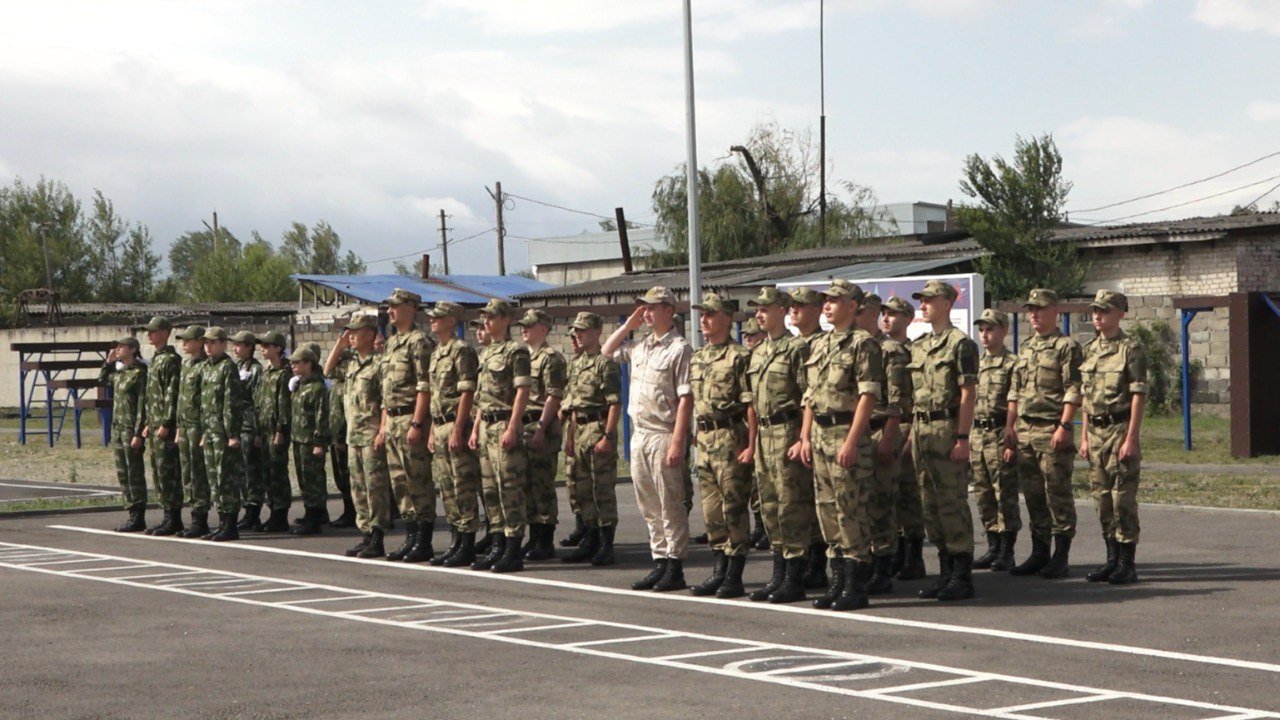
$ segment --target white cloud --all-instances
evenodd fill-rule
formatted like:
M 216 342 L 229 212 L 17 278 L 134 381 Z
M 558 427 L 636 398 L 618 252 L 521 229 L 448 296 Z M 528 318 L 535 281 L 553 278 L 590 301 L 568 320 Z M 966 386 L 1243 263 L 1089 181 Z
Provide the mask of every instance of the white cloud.
M 1280 119 L 1280 102 L 1268 101 L 1256 101 L 1249 104 L 1246 110 L 1248 117 L 1255 122 L 1273 122 Z
M 1210 27 L 1250 31 L 1260 30 L 1273 35 L 1280 35 L 1280 4 L 1271 0 L 1197 0 L 1193 15 L 1194 19 Z

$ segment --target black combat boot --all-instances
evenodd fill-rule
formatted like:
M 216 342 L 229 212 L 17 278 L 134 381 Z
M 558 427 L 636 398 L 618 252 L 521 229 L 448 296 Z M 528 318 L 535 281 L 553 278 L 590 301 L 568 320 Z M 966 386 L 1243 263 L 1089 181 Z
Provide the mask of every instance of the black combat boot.
M 593 526 L 586 529 L 579 543 L 575 549 L 566 555 L 561 557 L 562 562 L 569 563 L 579 563 L 591 560 L 600 548 L 602 529 Z
M 903 567 L 896 575 L 897 580 L 908 581 L 922 579 L 928 576 L 923 557 L 924 538 L 916 538 L 907 540 L 907 546 L 905 563 Z
M 529 532 L 527 542 L 521 547 L 520 552 L 524 559 L 529 559 L 528 555 L 536 547 L 538 539 L 540 538 L 542 525 L 538 523 L 530 523 L 528 526 Z
M 1040 572 L 1041 577 L 1047 579 L 1058 579 L 1067 577 L 1069 573 L 1069 555 L 1072 542 L 1072 538 L 1064 535 L 1054 535 L 1054 551 L 1050 561 Z
M 525 554 L 525 559 L 533 561 L 555 560 L 556 556 L 554 541 L 554 534 L 555 526 L 550 524 L 541 524 L 538 536 L 530 538 L 532 546 Z
M 243 507 L 243 516 L 237 526 L 238 530 L 248 530 L 257 531 L 261 529 L 261 521 L 260 517 L 261 511 L 261 505 L 250 504 Z
M 709 596 L 715 594 L 725 580 L 728 568 L 729 559 L 723 551 L 717 550 L 713 552 L 713 560 L 712 573 L 699 585 L 689 588 L 692 595 L 699 596 Z
M 616 530 L 616 526 L 604 526 L 599 529 L 599 548 L 591 558 L 591 564 L 594 566 L 606 566 L 615 564 L 614 543 Z
M 807 562 L 804 556 L 784 560 L 784 571 L 782 580 L 778 587 L 768 596 L 768 602 L 772 604 L 782 604 L 800 601 L 805 599 L 805 590 L 803 580 Z
M 518 536 L 507 537 L 504 553 L 493 565 L 491 569 L 493 573 L 510 573 L 524 570 L 524 560 L 521 550 L 521 543 L 522 537 Z
M 163 512 L 163 516 L 160 522 L 150 527 L 145 528 L 144 534 L 149 535 L 153 535 L 162 527 L 170 521 L 171 517 L 171 511 L 166 507 Z
M 418 526 L 416 522 L 411 521 L 406 523 L 406 531 L 404 543 L 394 551 L 390 552 L 386 554 L 386 559 L 390 561 L 402 561 L 409 553 L 417 543 Z
M 770 580 L 763 586 L 750 594 L 749 599 L 754 602 L 762 602 L 768 600 L 770 595 L 782 585 L 787 569 L 786 564 L 780 551 L 775 551 L 772 555 L 772 572 Z
M 749 544 L 751 548 L 759 550 L 765 550 L 769 549 L 769 540 L 760 513 L 753 514 L 754 529 L 750 535 Z
M 223 531 L 225 522 L 223 513 L 218 513 L 219 521 L 216 527 L 211 528 L 199 539 L 210 540 L 218 533 Z M 232 521 L 234 524 L 234 516 Z
M 419 519 L 416 521 L 417 531 L 414 545 L 403 558 L 403 562 L 411 563 L 428 562 L 434 554 L 432 543 L 433 529 L 433 521 L 429 520 Z
M 336 529 L 355 527 L 356 519 L 356 511 L 350 494 L 349 483 L 346 490 L 341 492 L 343 504 L 343 513 L 337 518 L 332 520 L 328 525 L 332 528 L 338 528 Z
M 845 581 L 841 593 L 831 604 L 831 609 L 837 611 L 843 611 L 863 609 L 869 606 L 866 582 L 871 569 L 869 563 L 861 562 L 851 559 L 845 559 Z
M 1004 572 L 1009 572 L 1014 566 L 1014 549 L 1016 544 L 1017 532 L 1006 531 L 1001 533 L 1000 548 L 999 554 L 990 567 L 991 571 Z
M 489 551 L 482 557 L 478 558 L 470 567 L 474 570 L 479 570 L 483 571 L 491 569 L 505 553 L 507 545 L 507 540 L 506 536 L 498 533 L 491 533 L 493 539 L 490 545 Z
M 873 571 L 866 590 L 868 595 L 890 594 L 893 590 L 892 571 L 893 556 L 886 555 L 873 558 Z
M 828 586 L 826 544 L 821 542 L 811 543 L 806 559 L 806 571 L 802 579 L 804 589 L 820 589 Z
M 975 569 L 989 569 L 1000 553 L 1000 534 L 997 532 L 987 531 L 986 536 L 988 547 L 986 553 L 979 557 L 974 559 L 972 567 Z
M 1086 575 L 1087 582 L 1107 582 L 1112 575 L 1116 570 L 1119 560 L 1119 543 L 1113 539 L 1109 538 L 1104 538 L 1106 549 L 1106 559 L 1105 563 Z
M 940 569 L 939 577 L 936 581 L 918 592 L 918 596 L 922 599 L 936 599 L 940 591 L 949 584 L 954 570 L 954 556 L 949 553 L 941 546 L 938 550 Z
M 587 529 L 581 514 L 575 514 L 575 524 L 574 528 L 569 535 L 559 541 L 562 547 L 574 547 L 578 546 L 584 537 Z
M 487 518 L 483 518 L 482 524 L 485 534 L 475 545 L 475 551 L 481 555 L 485 555 L 491 550 L 496 536 L 491 527 Z
M 177 535 L 185 529 L 181 517 L 181 506 L 179 505 L 166 510 L 164 523 L 150 531 L 148 533 L 157 536 L 172 536 Z
M 1136 543 L 1117 543 L 1118 549 L 1118 562 L 1116 568 L 1109 577 L 1108 584 L 1119 585 L 1136 583 L 1138 579 L 1136 564 Z
M 715 592 L 716 597 L 722 599 L 733 599 L 746 595 L 742 579 L 746 560 L 746 555 L 735 555 L 728 558 L 727 571 L 723 581 Z
M 936 596 L 938 601 L 950 601 L 974 598 L 974 588 L 972 582 L 973 555 L 969 553 L 957 553 L 952 556 L 953 571 L 950 580 L 947 585 L 939 590 Z
M 812 606 L 817 609 L 829 609 L 842 592 L 846 581 L 846 571 L 847 567 L 840 557 L 831 560 L 832 576 L 828 589 L 825 594 L 813 600 Z
M 694 544 L 707 545 L 709 541 L 706 532 L 691 538 L 690 542 Z
M 1050 548 L 1049 541 L 1039 539 L 1032 535 L 1032 551 L 1030 556 L 1023 562 L 1010 570 L 1010 574 L 1014 576 L 1028 576 L 1037 574 L 1050 562 Z
M 364 559 L 371 559 L 383 557 L 385 554 L 384 533 L 382 529 L 376 527 L 371 529 L 369 542 L 363 549 L 358 552 L 357 557 Z
M 344 550 L 344 555 L 348 557 L 355 557 L 366 548 L 367 548 L 372 538 L 372 533 L 364 533 L 358 543 L 345 551 Z
M 114 532 L 126 533 L 143 532 L 146 530 L 145 517 L 145 505 L 137 505 L 128 509 L 128 517 L 124 522 L 114 528 Z
M 190 539 L 198 539 L 209 533 L 208 520 L 208 508 L 203 509 L 193 509 L 191 512 L 191 524 L 183 531 L 178 536 Z
M 631 586 L 633 590 L 652 590 L 666 573 L 669 560 L 664 558 L 654 560 L 654 567 L 649 574 L 640 580 L 635 582 Z
M 319 534 L 323 523 L 323 512 L 321 508 L 304 508 L 304 514 L 300 521 L 291 528 L 290 533 L 296 536 L 303 536 Z
M 429 562 L 432 566 L 443 566 L 446 561 L 455 555 L 460 545 L 460 534 L 452 525 L 450 528 L 450 546 L 445 552 L 438 556 L 433 557 Z
M 219 530 L 212 535 L 209 539 L 214 542 L 222 542 L 239 540 L 240 538 L 236 520 L 238 515 L 233 512 L 231 513 L 219 513 L 220 521 L 221 522 Z
M 661 578 L 653 587 L 653 591 L 658 592 L 666 592 L 682 590 L 687 587 L 683 571 L 683 563 L 681 559 L 672 558 L 668 559 L 665 571 Z
M 476 560 L 475 537 L 475 532 L 459 532 L 459 546 L 457 552 L 442 564 L 446 567 L 463 567 L 471 565 Z
M 288 517 L 290 507 L 286 506 L 282 508 L 271 508 L 268 519 L 261 526 L 260 531 L 266 533 L 278 533 L 287 532 L 290 528 Z
M 907 557 L 908 542 L 905 537 L 900 535 L 897 539 L 897 543 L 891 566 L 891 575 L 895 577 L 898 575 L 906 563 Z

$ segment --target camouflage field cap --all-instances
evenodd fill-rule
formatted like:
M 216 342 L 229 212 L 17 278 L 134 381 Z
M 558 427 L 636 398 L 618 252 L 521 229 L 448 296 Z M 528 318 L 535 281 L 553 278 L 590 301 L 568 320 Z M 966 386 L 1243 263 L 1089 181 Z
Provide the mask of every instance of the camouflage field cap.
M 203 339 L 207 341 L 225 341 L 229 339 L 229 336 L 224 328 L 216 326 L 212 326 L 205 329 L 203 336 Z
M 473 328 L 482 329 L 484 326 L 484 320 L 483 316 L 478 316 L 471 319 L 468 324 Z
M 994 325 L 1007 328 L 1009 325 L 1009 319 L 1008 314 L 1003 311 L 992 308 L 985 308 L 980 317 L 974 321 L 974 324 L 979 326 L 984 325 Z
M 861 301 L 865 298 L 865 294 L 861 287 L 845 279 L 835 279 L 827 289 L 821 293 L 828 298 L 848 298 L 852 300 Z
M 760 289 L 759 295 L 755 298 L 748 300 L 747 304 L 751 307 L 780 305 L 784 307 L 789 307 L 792 302 L 792 297 L 781 291 L 775 286 L 765 286 Z
M 757 320 L 754 317 L 747 320 L 743 325 L 742 332 L 744 336 L 756 335 L 763 333 L 763 329 L 760 326 Z
M 257 344 L 257 338 L 255 334 L 249 331 L 242 330 L 230 336 L 229 340 L 233 342 L 253 345 Z
M 646 304 L 661 304 L 676 305 L 676 295 L 666 287 L 656 286 L 651 288 L 643 295 L 637 299 L 637 303 Z
M 345 326 L 345 330 L 353 331 L 363 329 L 378 329 L 378 321 L 376 317 L 370 314 L 363 313 L 361 314 L 353 315 L 349 320 Z
M 389 305 L 396 305 L 408 303 L 416 305 L 420 305 L 422 301 L 421 296 L 411 291 L 399 288 L 396 288 L 393 292 L 384 302 Z
M 445 301 L 437 303 L 427 312 L 427 316 L 435 318 L 452 317 L 460 319 L 464 316 L 464 308 L 459 304 Z
M 579 312 L 570 324 L 571 330 L 577 330 L 600 329 L 603 327 L 603 319 L 599 314 L 588 312 Z
M 312 342 L 311 343 L 307 343 L 304 347 L 312 352 L 316 356 L 317 360 L 322 356 L 321 347 L 318 343 Z
M 484 307 L 477 311 L 484 315 L 490 315 L 502 317 L 509 317 L 513 316 L 515 309 L 511 303 L 505 300 L 498 298 L 490 298 Z
M 875 293 L 866 293 L 861 303 L 861 310 L 869 310 L 878 314 L 882 307 L 883 303 L 879 295 Z
M 292 354 L 290 358 L 291 363 L 305 362 L 310 362 L 314 364 L 318 364 L 319 360 L 317 353 L 313 351 L 311 347 L 303 347 Z
M 790 297 L 793 304 L 800 305 L 822 305 L 824 301 L 824 296 L 820 293 L 811 287 L 795 287 L 790 292 Z
M 1029 294 L 1028 299 L 1023 303 L 1023 307 L 1048 307 L 1057 305 L 1059 302 L 1059 296 L 1053 289 L 1038 288 L 1032 290 Z
M 178 338 L 184 340 L 200 340 L 204 338 L 205 330 L 204 326 L 198 325 L 187 325 L 177 336 Z
M 710 313 L 715 312 L 723 312 L 732 315 L 738 310 L 738 305 L 737 301 L 722 297 L 718 294 L 714 293 L 707 293 L 702 297 L 702 302 L 693 306 L 695 308 L 701 311 Z
M 940 280 L 929 280 L 921 291 L 916 292 L 912 294 L 912 298 L 918 300 L 935 297 L 943 297 L 952 301 L 956 300 L 958 296 L 958 292 L 955 287 L 950 284 Z
M 1116 309 L 1127 312 L 1129 308 L 1127 297 L 1122 293 L 1116 291 L 1106 290 L 1099 290 L 1096 294 L 1094 300 L 1089 304 L 1090 309 L 1097 309 L 1105 312 Z
M 542 324 L 548 328 L 552 327 L 554 322 L 546 312 L 538 308 L 531 308 L 526 310 L 524 314 L 516 323 L 523 327 L 531 327 L 537 324 Z
M 139 329 L 147 331 L 153 331 L 172 330 L 172 323 L 166 318 L 159 316 L 153 316 L 146 324 L 142 325 Z
M 286 344 L 285 336 L 281 332 L 275 331 L 270 331 L 257 337 L 257 343 L 260 345 L 273 345 L 283 348 Z
M 905 315 L 909 317 L 914 317 L 915 313 L 915 309 L 910 303 L 900 296 L 894 296 L 882 302 L 882 312 L 894 312 Z
M 131 347 L 136 351 L 140 351 L 140 343 L 134 336 L 121 336 L 115 340 L 115 345 L 123 345 Z

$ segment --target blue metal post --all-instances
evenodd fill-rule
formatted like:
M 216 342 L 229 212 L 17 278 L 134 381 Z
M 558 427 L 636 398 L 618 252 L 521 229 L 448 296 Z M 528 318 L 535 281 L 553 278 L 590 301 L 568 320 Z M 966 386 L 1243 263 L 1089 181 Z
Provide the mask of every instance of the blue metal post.
M 1189 325 L 1199 310 L 1193 309 L 1182 309 L 1181 316 L 1182 335 L 1181 340 L 1182 364 L 1181 370 L 1182 388 L 1181 394 L 1184 437 L 1184 448 L 1189 452 L 1192 448 L 1191 413 L 1190 401 L 1189 334 Z
M 1069 312 L 1064 312 L 1062 315 L 1062 321 L 1063 331 L 1064 335 L 1071 336 L 1071 316 Z
M 28 413 L 28 405 L 26 391 L 26 372 L 22 368 L 26 358 L 26 353 L 19 351 L 19 382 L 20 416 L 19 439 L 20 444 L 26 445 L 26 425 Z
M 624 458 L 629 462 L 631 458 L 630 448 L 631 430 L 631 423 L 629 417 L 629 386 L 630 382 L 629 363 L 620 363 L 622 415 L 622 449 Z M 626 316 L 619 319 L 619 324 L 625 324 L 627 320 Z
M 1019 347 L 1019 314 L 1015 312 L 1016 313 L 1012 313 L 1012 336 L 1013 352 L 1017 354 Z

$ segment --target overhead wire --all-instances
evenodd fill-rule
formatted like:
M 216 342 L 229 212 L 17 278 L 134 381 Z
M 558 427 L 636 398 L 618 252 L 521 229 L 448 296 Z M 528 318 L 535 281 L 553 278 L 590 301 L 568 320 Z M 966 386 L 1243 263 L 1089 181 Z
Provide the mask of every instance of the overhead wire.
M 1088 224 L 1092 225 L 1107 224 L 1153 214 L 1219 197 L 1275 180 L 1280 179 L 1280 173 L 1251 183 L 1227 190 L 1197 198 L 1155 209 L 1120 217 L 1096 221 Z M 1276 189 L 1274 188 L 1261 195 L 1260 199 Z
M 1112 208 L 1155 197 L 1216 179 L 1280 155 L 1280 151 L 1276 151 L 1245 163 L 1204 178 L 1197 179 L 1174 187 L 1121 201 L 1091 208 L 1071 210 L 1074 213 L 1088 213 Z

